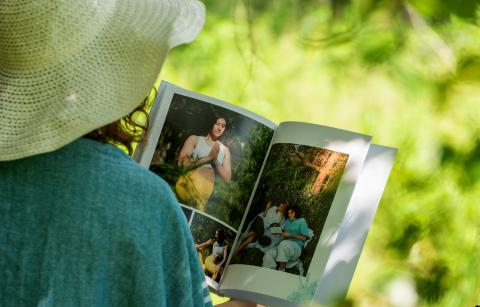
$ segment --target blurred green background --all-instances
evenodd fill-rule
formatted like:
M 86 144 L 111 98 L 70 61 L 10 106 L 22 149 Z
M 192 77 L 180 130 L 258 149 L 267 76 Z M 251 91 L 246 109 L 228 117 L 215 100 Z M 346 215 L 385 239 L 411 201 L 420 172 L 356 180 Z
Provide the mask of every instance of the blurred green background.
M 207 9 L 207 20 L 203 31 L 192 45 L 174 48 L 160 77 L 183 87 L 228 101 L 253 111 L 278 123 L 287 120 L 304 121 L 342 128 L 374 136 L 373 142 L 399 148 L 397 159 L 378 210 L 344 306 L 474 306 L 480 303 L 480 107 L 480 1 L 442 0 L 364 0 L 256 1 L 204 1 Z

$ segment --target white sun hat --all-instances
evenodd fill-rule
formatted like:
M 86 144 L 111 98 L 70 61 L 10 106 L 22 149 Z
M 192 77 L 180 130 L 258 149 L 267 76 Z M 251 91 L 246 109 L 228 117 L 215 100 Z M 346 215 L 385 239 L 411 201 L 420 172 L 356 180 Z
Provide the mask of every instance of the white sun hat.
M 196 0 L 3 0 L 0 6 L 0 160 L 13 160 L 58 149 L 93 130 L 115 121 L 129 113 L 141 103 L 153 85 L 169 49 L 179 44 L 190 42 L 198 35 L 204 23 L 205 13 L 203 4 Z

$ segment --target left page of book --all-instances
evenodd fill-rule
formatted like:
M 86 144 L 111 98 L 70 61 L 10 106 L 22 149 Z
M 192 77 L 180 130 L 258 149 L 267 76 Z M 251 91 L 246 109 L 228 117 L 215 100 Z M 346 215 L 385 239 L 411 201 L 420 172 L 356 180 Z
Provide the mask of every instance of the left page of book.
M 370 145 L 371 137 L 345 130 L 324 126 L 294 122 L 286 122 L 280 124 L 276 131 L 242 227 L 242 235 L 236 244 L 236 248 L 218 291 L 228 296 L 252 300 L 260 304 L 288 306 L 312 301 L 333 247 L 355 186 L 359 176 Z M 272 227 L 270 216 L 281 216 L 278 226 Z M 254 226 L 263 221 L 263 233 L 251 239 L 252 234 L 259 233 L 260 227 Z M 276 214 L 271 214 L 272 207 Z
M 168 182 L 177 198 L 189 224 L 209 284 L 213 289 L 217 288 L 234 241 L 240 231 L 239 227 L 276 127 L 275 124 L 251 112 L 217 99 L 192 92 L 166 82 L 162 82 L 150 114 L 149 130 L 146 141 L 139 145 L 135 152 L 134 157 L 138 162 Z

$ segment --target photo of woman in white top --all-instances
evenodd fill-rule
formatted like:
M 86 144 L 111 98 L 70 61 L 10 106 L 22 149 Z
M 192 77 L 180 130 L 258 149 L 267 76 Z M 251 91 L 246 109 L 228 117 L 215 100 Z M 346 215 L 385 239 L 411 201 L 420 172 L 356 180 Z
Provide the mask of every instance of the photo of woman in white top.
M 273 129 L 254 118 L 238 113 L 238 110 L 232 110 L 209 102 L 205 97 L 199 99 L 181 94 L 175 94 L 165 103 L 170 104 L 151 159 L 149 169 L 166 180 L 174 191 L 180 204 L 196 213 L 202 213 L 234 229 L 239 228 L 251 194 L 273 135 Z M 166 110 L 156 113 L 163 117 Z M 154 144 L 150 143 L 146 148 Z M 202 238 L 202 242 L 207 238 Z
M 216 280 L 221 274 L 224 265 L 227 259 L 228 251 L 228 247 L 225 238 L 226 234 L 224 229 L 220 228 L 215 231 L 214 237 L 200 244 L 194 245 L 199 253 L 200 260 L 204 269 L 205 273 L 210 275 L 213 280 Z M 212 253 L 203 260 L 202 248 L 212 245 Z
M 182 167 L 188 170 L 186 174 L 180 177 L 176 183 L 175 188 L 176 193 L 180 201 L 188 205 L 192 205 L 197 209 L 201 211 L 205 211 L 205 207 L 210 197 L 214 190 L 215 179 L 217 174 L 224 182 L 230 182 L 231 178 L 231 160 L 229 148 L 220 141 L 220 137 L 224 134 L 227 126 L 227 121 L 225 117 L 217 116 L 206 136 L 190 135 L 184 143 L 178 158 L 178 166 Z

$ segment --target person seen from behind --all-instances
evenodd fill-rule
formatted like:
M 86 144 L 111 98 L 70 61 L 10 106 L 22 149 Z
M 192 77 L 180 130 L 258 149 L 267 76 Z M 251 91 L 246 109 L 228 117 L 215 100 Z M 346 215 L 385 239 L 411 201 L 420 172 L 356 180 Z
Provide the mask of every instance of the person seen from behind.
M 115 144 L 132 154 L 134 142 L 141 140 L 145 126 L 145 103 L 140 104 L 153 85 L 170 48 L 193 40 L 201 30 L 204 20 L 204 6 L 197 0 L 120 0 L 98 1 L 68 0 L 4 0 L 0 9 L 0 306 L 211 306 L 209 293 L 186 221 L 169 187 L 162 179 L 140 166 Z

